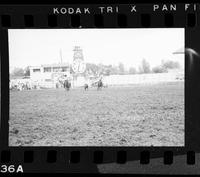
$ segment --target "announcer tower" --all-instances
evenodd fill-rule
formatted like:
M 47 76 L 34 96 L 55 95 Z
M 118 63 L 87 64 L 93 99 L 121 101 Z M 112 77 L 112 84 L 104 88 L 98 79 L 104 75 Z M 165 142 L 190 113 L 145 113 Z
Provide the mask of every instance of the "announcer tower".
M 86 64 L 84 62 L 83 54 L 82 50 L 79 46 L 75 46 L 74 51 L 73 49 L 74 53 L 73 60 L 72 68 L 75 74 L 80 74 L 84 73 L 86 68 Z

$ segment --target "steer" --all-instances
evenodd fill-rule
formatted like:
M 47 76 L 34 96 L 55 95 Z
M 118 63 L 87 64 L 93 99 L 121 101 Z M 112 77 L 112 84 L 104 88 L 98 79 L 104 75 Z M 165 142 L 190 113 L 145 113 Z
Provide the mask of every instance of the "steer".
M 87 83 L 86 85 L 85 83 L 84 88 L 85 91 L 88 90 L 89 87 Z

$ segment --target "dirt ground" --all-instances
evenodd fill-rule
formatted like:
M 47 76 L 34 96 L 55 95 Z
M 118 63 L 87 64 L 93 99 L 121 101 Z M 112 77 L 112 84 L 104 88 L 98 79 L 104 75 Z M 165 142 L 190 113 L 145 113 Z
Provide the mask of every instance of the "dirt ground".
M 136 85 L 124 87 L 113 87 L 103 88 L 100 92 L 93 88 L 86 91 L 82 89 L 73 89 L 68 92 L 63 89 L 19 91 L 10 91 L 10 110 L 9 133 L 9 145 L 12 146 L 184 146 L 184 82 L 175 82 L 173 83 L 166 83 L 150 85 Z

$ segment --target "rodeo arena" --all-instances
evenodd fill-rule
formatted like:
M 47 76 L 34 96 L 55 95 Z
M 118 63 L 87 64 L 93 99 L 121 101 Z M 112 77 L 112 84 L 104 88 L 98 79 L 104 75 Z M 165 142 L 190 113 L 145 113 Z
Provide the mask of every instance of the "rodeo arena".
M 83 57 L 83 53 L 81 48 L 77 46 L 74 49 L 73 59 L 71 63 L 63 63 L 61 53 L 61 62 L 57 64 L 44 64 L 40 66 L 30 66 L 30 75 L 22 78 L 10 78 L 10 110 L 9 133 L 9 145 L 12 146 L 111 146 L 184 146 L 184 74 L 183 70 L 177 69 L 163 73 L 133 74 L 105 74 L 98 71 L 95 73 L 90 71 L 92 65 L 88 69 Z

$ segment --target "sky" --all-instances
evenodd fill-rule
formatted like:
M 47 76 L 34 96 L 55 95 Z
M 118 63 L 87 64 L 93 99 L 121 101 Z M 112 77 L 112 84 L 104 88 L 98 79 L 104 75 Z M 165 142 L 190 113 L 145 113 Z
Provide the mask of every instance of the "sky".
M 169 60 L 178 61 L 184 68 L 184 55 L 174 55 L 173 52 L 185 46 L 184 32 L 184 28 L 151 28 L 147 29 L 137 28 L 126 28 L 116 29 L 111 29 L 8 29 L 9 47 L 9 60 L 10 72 L 16 67 L 24 68 L 28 66 L 38 66 L 46 64 L 60 63 L 60 51 L 62 51 L 62 58 L 63 62 L 73 63 L 73 52 L 74 46 L 80 46 L 83 51 L 84 61 L 87 63 L 93 63 L 98 64 L 100 63 L 108 65 L 108 64 L 117 65 L 121 62 L 124 64 L 125 68 L 134 67 L 137 69 L 141 63 L 142 59 L 146 59 L 150 64 L 151 68 L 160 64 L 162 60 Z

